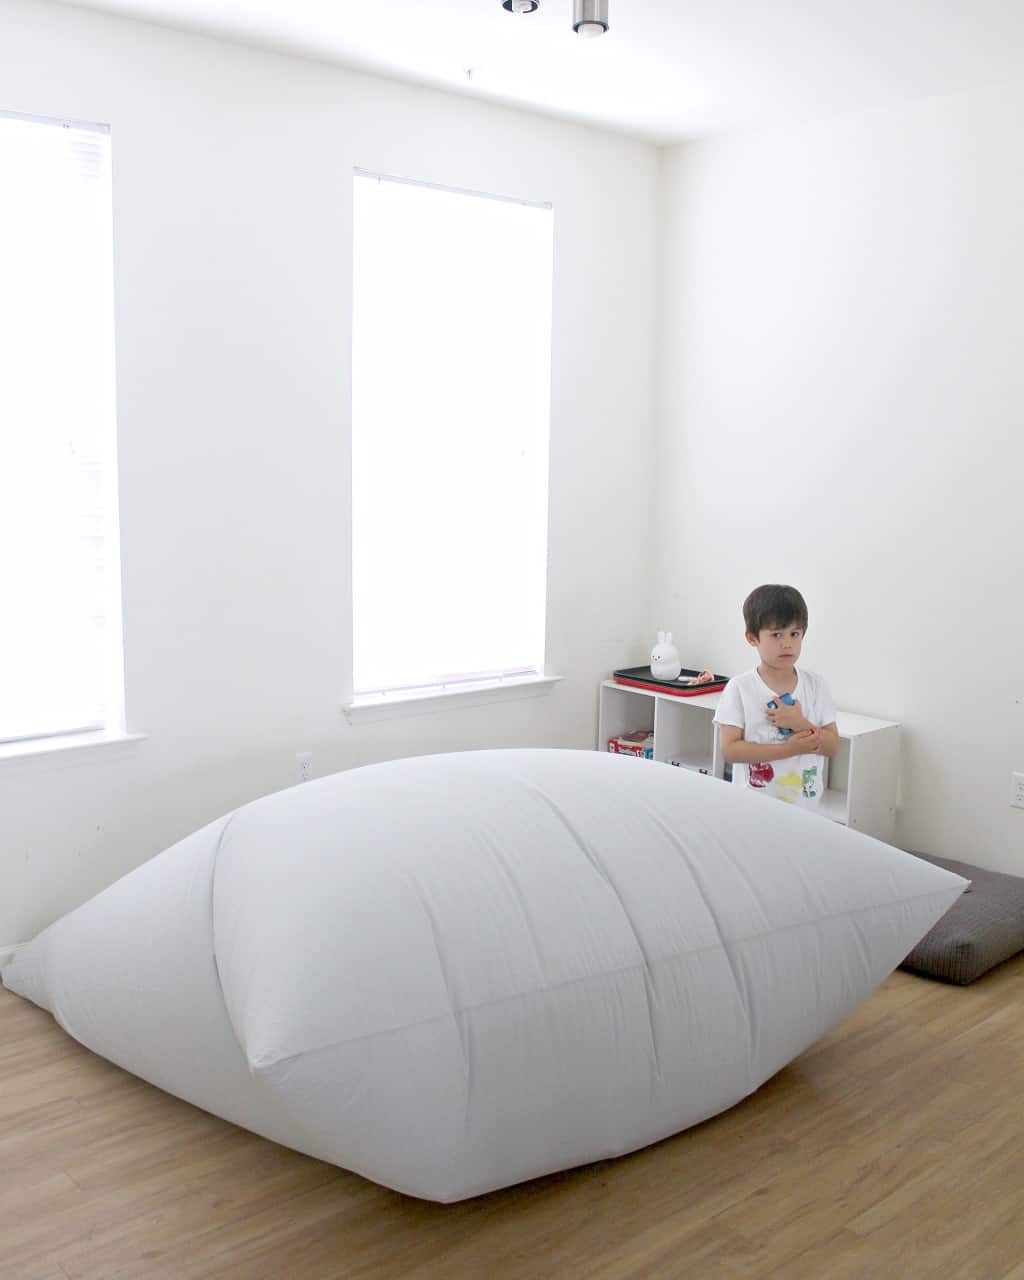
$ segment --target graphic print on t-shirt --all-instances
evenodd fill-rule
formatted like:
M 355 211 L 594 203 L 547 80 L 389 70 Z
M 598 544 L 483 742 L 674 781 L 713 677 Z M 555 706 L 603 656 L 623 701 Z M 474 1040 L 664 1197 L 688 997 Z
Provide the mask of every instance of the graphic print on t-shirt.
M 790 771 L 776 777 L 775 784 L 772 794 L 787 803 L 794 803 L 800 797 L 802 782 L 801 774 L 790 768 Z
M 748 782 L 751 787 L 763 788 L 769 785 L 774 777 L 774 769 L 770 762 L 761 763 L 753 763 L 748 766 Z
M 748 770 L 748 785 L 757 789 L 769 789 L 772 795 L 788 803 L 794 803 L 799 799 L 812 800 L 818 797 L 818 769 L 817 765 L 798 771 L 791 768 L 787 772 L 776 774 L 770 762 L 751 763 Z

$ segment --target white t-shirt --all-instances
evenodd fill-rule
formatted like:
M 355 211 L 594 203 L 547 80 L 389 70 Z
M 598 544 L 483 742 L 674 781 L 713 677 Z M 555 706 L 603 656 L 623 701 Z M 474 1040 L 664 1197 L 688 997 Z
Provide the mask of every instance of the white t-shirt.
M 821 755 L 805 754 L 757 764 L 733 763 L 733 783 L 806 807 L 817 807 L 826 785 L 827 758 Z M 765 684 L 756 668 L 732 678 L 723 692 L 715 716 L 715 723 L 742 728 L 744 741 L 761 744 L 782 744 L 787 736 L 767 719 L 767 703 L 780 697 Z M 808 721 L 819 727 L 834 723 L 836 715 L 831 695 L 823 679 L 812 672 L 797 669 L 797 685 L 792 694 Z

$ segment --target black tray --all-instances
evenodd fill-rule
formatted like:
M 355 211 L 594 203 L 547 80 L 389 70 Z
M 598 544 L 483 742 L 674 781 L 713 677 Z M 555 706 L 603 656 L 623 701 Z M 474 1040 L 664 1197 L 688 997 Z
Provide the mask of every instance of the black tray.
M 625 686 L 639 688 L 681 697 L 690 697 L 719 691 L 725 687 L 730 677 L 714 674 L 712 680 L 696 685 L 688 685 L 680 682 L 683 678 L 696 676 L 700 672 L 695 669 L 682 669 L 680 677 L 675 680 L 666 680 L 653 675 L 649 666 L 620 669 L 613 672 L 613 677 L 616 682 Z

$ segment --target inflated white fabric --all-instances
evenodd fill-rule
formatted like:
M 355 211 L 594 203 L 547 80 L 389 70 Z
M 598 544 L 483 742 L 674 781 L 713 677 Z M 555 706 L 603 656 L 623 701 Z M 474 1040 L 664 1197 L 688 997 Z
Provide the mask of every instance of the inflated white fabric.
M 462 753 L 395 761 L 339 774 L 247 804 L 151 860 L 38 936 L 3 970 L 4 985 L 43 1006 L 80 1042 L 156 1085 L 249 1129 L 413 1195 L 447 1202 L 642 1146 L 709 1117 L 742 1099 L 843 1017 L 897 965 L 964 889 L 962 878 L 820 818 L 668 766 L 582 751 L 517 750 Z

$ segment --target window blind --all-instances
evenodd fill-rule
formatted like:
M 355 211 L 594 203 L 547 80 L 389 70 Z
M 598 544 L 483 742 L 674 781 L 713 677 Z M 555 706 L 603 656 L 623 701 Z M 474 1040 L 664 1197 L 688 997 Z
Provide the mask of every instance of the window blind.
M 544 670 L 553 217 L 551 207 L 356 173 L 354 197 L 353 370 L 353 614 L 354 692 L 363 693 L 445 688 Z
M 116 494 L 110 134 L 104 127 L 0 114 L 0 349 L 0 741 L 7 742 L 120 725 L 123 699 Z

